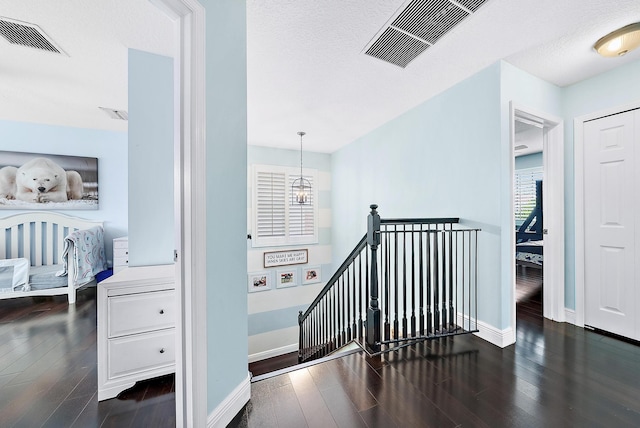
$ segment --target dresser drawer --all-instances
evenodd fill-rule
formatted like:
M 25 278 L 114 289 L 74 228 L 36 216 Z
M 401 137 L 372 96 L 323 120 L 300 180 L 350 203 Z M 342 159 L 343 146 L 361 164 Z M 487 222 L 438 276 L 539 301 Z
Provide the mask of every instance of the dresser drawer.
M 128 240 L 125 236 L 125 238 L 117 238 L 113 240 L 113 246 L 114 250 L 124 248 L 124 249 L 128 248 Z
M 108 297 L 108 329 L 107 333 L 109 338 L 161 329 L 174 327 L 175 323 L 175 290 L 165 290 L 152 292 Z
M 113 253 L 113 255 L 114 259 L 119 258 L 128 258 L 128 248 L 114 248 Z
M 124 257 L 122 257 L 118 258 L 114 257 L 113 264 L 113 266 L 127 266 L 128 264 L 128 258 Z
M 108 364 L 108 377 L 110 379 L 165 367 L 169 367 L 175 364 L 175 329 L 162 330 L 154 332 L 116 338 L 107 340 L 108 354 L 107 358 Z

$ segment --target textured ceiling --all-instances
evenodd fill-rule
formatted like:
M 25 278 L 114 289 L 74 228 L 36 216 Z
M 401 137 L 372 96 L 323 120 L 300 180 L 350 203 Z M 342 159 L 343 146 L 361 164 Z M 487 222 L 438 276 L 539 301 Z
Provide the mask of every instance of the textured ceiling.
M 560 86 L 564 86 L 640 58 L 640 49 L 621 58 L 605 59 L 594 53 L 591 47 L 598 38 L 617 28 L 640 20 L 640 0 L 491 0 L 403 69 L 365 55 L 363 50 L 407 1 L 403 0 L 247 0 L 248 144 L 299 149 L 298 130 L 306 131 L 303 149 L 330 153 L 501 59 Z M 27 121 L 83 127 L 124 130 L 127 123 L 109 119 L 97 106 L 127 109 L 126 56 L 128 47 L 170 56 L 173 51 L 173 23 L 146 0 L 0 0 L 0 15 L 37 24 L 70 55 L 65 57 L 13 46 L 0 39 L 0 119 Z
M 306 0 L 270 2 L 260 0 L 249 0 L 247 4 L 248 48 L 249 144 L 296 148 L 296 130 L 306 130 L 305 149 L 332 152 L 502 58 L 559 86 L 570 84 L 640 57 L 640 49 L 622 58 L 604 59 L 591 50 L 592 44 L 601 36 L 618 27 L 640 20 L 640 0 L 491 0 L 416 59 L 405 70 L 362 54 L 362 50 L 399 8 L 408 3 L 403 0 L 318 1 Z

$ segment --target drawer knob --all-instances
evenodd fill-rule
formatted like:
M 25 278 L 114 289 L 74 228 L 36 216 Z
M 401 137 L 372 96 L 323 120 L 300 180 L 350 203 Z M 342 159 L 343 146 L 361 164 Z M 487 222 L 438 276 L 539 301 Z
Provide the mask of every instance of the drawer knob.
M 165 352 L 165 349 L 163 348 L 161 348 L 159 352 L 161 353 L 161 354 Z
M 162 314 L 164 314 L 164 309 L 160 309 L 159 313 Z

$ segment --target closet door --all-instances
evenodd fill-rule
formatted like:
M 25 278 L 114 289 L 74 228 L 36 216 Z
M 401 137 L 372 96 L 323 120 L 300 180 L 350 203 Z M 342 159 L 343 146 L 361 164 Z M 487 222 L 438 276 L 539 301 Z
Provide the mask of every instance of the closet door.
M 640 212 L 638 208 L 640 187 L 636 170 L 640 168 L 638 157 L 639 131 L 634 124 L 639 121 L 637 111 L 631 111 L 587 122 L 584 126 L 585 218 L 585 324 L 600 329 L 631 338 L 638 338 L 637 319 L 638 306 L 636 260 L 636 230 L 640 227 L 638 219 Z

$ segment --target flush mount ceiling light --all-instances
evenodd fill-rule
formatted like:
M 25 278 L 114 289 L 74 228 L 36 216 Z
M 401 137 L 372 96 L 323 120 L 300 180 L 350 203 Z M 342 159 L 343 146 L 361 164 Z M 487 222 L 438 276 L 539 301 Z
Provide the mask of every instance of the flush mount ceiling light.
M 628 52 L 640 46 L 640 21 L 626 26 L 612 32 L 601 38 L 595 43 L 594 48 L 600 55 L 607 57 L 612 57 L 623 56 Z

